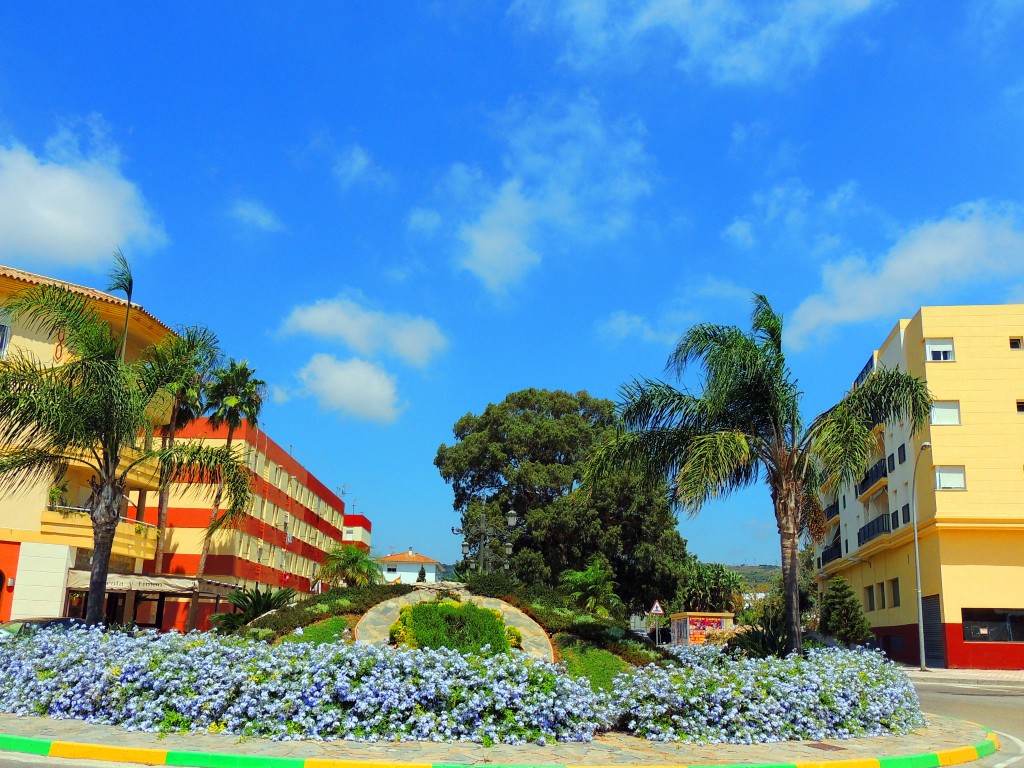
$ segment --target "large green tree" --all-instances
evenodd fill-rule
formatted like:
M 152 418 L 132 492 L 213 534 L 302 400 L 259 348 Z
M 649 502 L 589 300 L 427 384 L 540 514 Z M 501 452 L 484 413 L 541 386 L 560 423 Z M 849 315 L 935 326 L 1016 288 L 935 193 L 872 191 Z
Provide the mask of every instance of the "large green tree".
M 663 488 L 652 487 L 632 471 L 614 472 L 586 489 L 580 485 L 590 455 L 600 443 L 615 434 L 614 403 L 583 393 L 529 389 L 509 394 L 501 403 L 487 405 L 482 414 L 467 414 L 454 425 L 455 444 L 440 446 L 434 463 L 454 489 L 454 509 L 460 513 L 463 530 L 477 530 L 482 506 L 486 504 L 488 523 L 503 525 L 508 512 L 514 511 L 519 521 L 511 536 L 515 546 L 510 565 L 520 580 L 557 586 L 560 574 L 567 569 L 583 571 L 598 553 L 610 568 L 620 598 L 631 611 L 643 610 L 655 599 L 670 599 L 675 592 L 686 546 L 676 530 L 677 520 Z M 467 535 L 471 563 L 482 540 Z M 496 537 L 489 542 L 496 548 L 492 561 L 500 561 L 504 548 Z
M 673 499 L 688 513 L 695 516 L 710 502 L 763 480 L 769 489 L 780 540 L 784 584 L 787 648 L 791 651 L 801 648 L 798 559 L 800 533 L 814 515 L 820 516 L 819 491 L 837 488 L 862 476 L 877 445 L 876 425 L 902 419 L 915 433 L 928 422 L 931 399 L 924 381 L 899 370 L 878 368 L 833 407 L 806 423 L 800 414 L 801 392 L 783 354 L 783 321 L 763 295 L 754 295 L 751 330 L 706 323 L 694 326 L 683 335 L 668 362 L 668 370 L 682 380 L 695 363 L 702 373 L 697 393 L 655 380 L 641 379 L 625 386 L 619 411 L 623 430 L 596 453 L 593 473 L 599 478 L 612 469 L 630 467 L 642 471 L 654 482 L 670 481 Z
M 361 587 L 384 583 L 385 579 L 379 561 L 368 552 L 360 547 L 349 544 L 341 544 L 326 552 L 317 577 L 330 585 L 338 585 L 343 582 L 350 587 Z
M 67 363 L 52 366 L 21 350 L 12 350 L 0 363 L 0 489 L 14 490 L 62 476 L 71 464 L 88 469 L 91 492 L 86 504 L 93 527 L 93 551 L 86 621 L 94 623 L 102 620 L 110 555 L 130 473 L 141 465 L 157 462 L 161 482 L 216 483 L 226 486 L 232 510 L 244 509 L 249 504 L 249 480 L 243 466 L 229 449 L 186 443 L 152 449 L 153 424 L 166 412 L 171 399 L 168 388 L 183 375 L 179 363 L 165 360 L 146 349 L 139 359 L 124 361 L 125 338 L 101 319 L 85 296 L 57 286 L 42 285 L 13 296 L 4 308 L 8 318 L 50 338 L 61 333 L 68 353 Z
M 681 584 L 670 612 L 683 611 L 736 612 L 743 608 L 743 591 L 745 584 L 743 577 L 719 563 L 703 563 L 694 556 L 688 558 L 684 566 Z
M 210 427 L 215 431 L 223 425 L 227 425 L 226 449 L 231 451 L 234 434 L 246 421 L 255 428 L 257 424 L 266 390 L 266 384 L 263 380 L 256 378 L 254 369 L 249 368 L 247 360 L 237 361 L 231 358 L 227 365 L 214 370 L 211 375 L 212 380 L 207 389 L 207 405 Z M 212 536 L 218 529 L 238 524 L 249 511 L 230 508 L 222 512 L 220 506 L 225 488 L 222 482 L 216 489 L 209 524 L 204 538 L 197 570 L 197 580 L 203 577 L 210 549 Z M 188 631 L 194 629 L 197 623 L 199 599 L 197 590 L 192 596 L 186 627 Z

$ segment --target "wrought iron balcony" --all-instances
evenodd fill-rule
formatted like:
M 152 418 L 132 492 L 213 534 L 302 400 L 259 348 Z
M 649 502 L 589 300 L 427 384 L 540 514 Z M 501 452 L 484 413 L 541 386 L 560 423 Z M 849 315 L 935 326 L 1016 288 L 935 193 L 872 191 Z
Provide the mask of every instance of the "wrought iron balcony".
M 820 567 L 822 567 L 833 561 L 838 560 L 842 555 L 842 545 L 841 541 L 836 541 L 835 543 L 823 549 L 820 558 Z
M 875 360 L 874 355 L 872 355 L 854 381 L 854 388 L 859 386 L 875 371 Z
M 886 513 L 858 529 L 858 546 L 862 546 L 875 538 L 891 531 L 891 519 L 890 514 Z
M 858 497 L 862 496 L 873 486 L 880 480 L 887 477 L 888 473 L 886 458 L 883 457 L 868 469 L 862 480 L 857 486 L 857 493 Z
M 834 518 L 838 517 L 839 513 L 839 505 L 838 500 L 835 501 L 824 509 L 824 517 L 826 521 L 832 520 Z

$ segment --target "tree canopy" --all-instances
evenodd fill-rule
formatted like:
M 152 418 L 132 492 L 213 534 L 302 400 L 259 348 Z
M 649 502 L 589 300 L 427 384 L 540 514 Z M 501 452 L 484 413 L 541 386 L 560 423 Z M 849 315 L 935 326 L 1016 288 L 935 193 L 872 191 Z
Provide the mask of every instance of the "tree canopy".
M 685 554 L 685 543 L 676 529 L 677 519 L 668 502 L 665 486 L 653 487 L 632 471 L 616 472 L 589 486 L 580 488 L 587 462 L 596 447 L 615 433 L 614 403 L 585 393 L 528 389 L 509 394 L 501 403 L 487 405 L 482 414 L 466 414 L 454 424 L 455 444 L 440 446 L 434 461 L 444 479 L 454 487 L 454 509 L 461 514 L 462 529 L 474 531 L 479 522 L 481 503 L 486 504 L 489 523 L 502 522 L 511 510 L 520 520 L 512 534 L 511 570 L 523 581 L 557 586 L 563 570 L 585 571 L 595 555 L 599 555 L 610 569 L 618 596 L 631 612 L 642 610 L 655 599 L 669 600 L 674 595 Z M 490 542 L 497 550 L 492 562 L 504 555 L 497 536 Z M 467 536 L 471 554 L 480 546 L 480 539 Z

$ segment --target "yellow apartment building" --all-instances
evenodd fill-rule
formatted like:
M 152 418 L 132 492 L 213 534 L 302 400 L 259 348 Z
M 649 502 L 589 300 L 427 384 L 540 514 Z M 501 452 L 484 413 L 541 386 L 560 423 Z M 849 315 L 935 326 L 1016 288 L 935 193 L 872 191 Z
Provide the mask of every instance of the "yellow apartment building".
M 88 572 L 93 544 L 91 519 L 82 507 L 90 495 L 87 467 L 72 465 L 60 482 L 39 483 L 18 492 L 0 494 L 0 621 L 22 617 L 63 615 L 66 599 L 66 586 L 69 572 Z M 146 506 L 146 495 L 157 488 L 157 467 L 143 464 L 129 475 L 122 520 L 116 532 L 111 559 L 111 574 L 141 573 L 144 561 L 153 557 L 156 546 L 156 528 L 137 515 L 137 510 Z M 105 293 L 0 265 L 0 308 L 15 294 L 42 284 L 61 285 L 89 298 L 95 310 L 105 320 L 121 330 L 127 305 L 125 300 Z M 0 310 L 0 359 L 21 348 L 47 364 L 60 364 L 67 353 L 60 335 L 51 338 L 6 319 Z M 140 351 L 170 333 L 170 329 L 142 308 L 132 304 L 126 356 L 133 360 Z
M 887 424 L 877 427 L 877 447 L 867 474 L 859 481 L 826 500 L 826 536 L 816 551 L 819 592 L 833 576 L 845 576 L 861 599 L 880 645 L 894 658 L 918 664 L 918 619 L 912 512 L 917 511 L 926 660 L 929 666 L 1024 669 L 1024 305 L 975 306 L 922 307 L 913 318 L 900 320 L 857 377 L 856 386 L 878 366 L 901 369 L 924 379 L 935 400 L 929 425 L 913 438 L 903 424 Z

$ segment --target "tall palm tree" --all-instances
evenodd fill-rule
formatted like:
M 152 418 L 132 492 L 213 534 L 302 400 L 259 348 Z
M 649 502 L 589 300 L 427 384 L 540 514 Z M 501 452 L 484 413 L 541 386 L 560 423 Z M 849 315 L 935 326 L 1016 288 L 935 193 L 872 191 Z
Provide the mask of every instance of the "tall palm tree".
M 134 282 L 129 262 L 118 248 L 114 253 L 115 264 L 109 276 L 110 282 L 107 287 L 107 291 L 118 290 L 123 291 L 126 296 L 126 304 L 124 325 L 120 340 L 119 356 L 121 361 L 125 360 L 130 317 L 131 313 Z
M 234 433 L 242 424 L 244 420 L 254 427 L 258 424 L 259 415 L 266 392 L 266 382 L 255 377 L 255 370 L 250 368 L 246 360 L 239 362 L 231 358 L 226 366 L 213 371 L 211 383 L 207 391 L 207 405 L 210 427 L 216 431 L 223 425 L 227 426 L 226 450 L 231 451 Z M 249 510 L 228 509 L 222 516 L 219 509 L 225 485 L 221 484 L 215 492 L 210 521 L 204 539 L 197 571 L 197 580 L 204 575 L 213 533 L 222 528 L 232 526 L 243 519 Z M 198 616 L 198 593 L 194 592 L 185 628 L 189 631 L 195 628 Z
M 129 474 L 139 465 L 156 461 L 166 481 L 226 484 L 232 510 L 245 509 L 249 502 L 249 481 L 245 469 L 229 450 L 188 443 L 154 450 L 147 438 L 153 434 L 154 415 L 166 412 L 166 387 L 182 375 L 176 365 L 141 359 L 129 362 L 121 359 L 123 334 L 119 337 L 98 315 L 87 298 L 62 287 L 42 285 L 13 296 L 4 308 L 9 318 L 47 336 L 62 335 L 70 357 L 64 365 L 50 365 L 19 349 L 0 360 L 0 490 L 17 490 L 62 475 L 71 464 L 89 469 L 91 493 L 85 504 L 93 525 L 93 550 L 86 620 L 92 624 L 102 620 L 110 557 Z
M 815 516 L 820 519 L 819 491 L 832 491 L 864 474 L 876 443 L 875 426 L 902 419 L 916 434 L 928 421 L 931 398 L 923 380 L 897 370 L 879 368 L 838 403 L 806 424 L 800 416 L 801 392 L 786 362 L 782 347 L 783 323 L 763 295 L 754 295 L 751 332 L 731 326 L 699 324 L 684 332 L 666 366 L 680 380 L 692 363 L 700 364 L 703 374 L 702 389 L 697 395 L 661 381 L 643 379 L 624 386 L 619 410 L 622 426 L 617 436 L 596 453 L 593 472 L 597 476 L 608 468 L 626 465 L 643 469 L 652 480 L 670 479 L 673 500 L 691 515 L 697 515 L 708 502 L 763 479 L 769 487 L 781 544 L 787 648 L 790 652 L 801 648 L 798 559 L 799 536 Z
M 181 373 L 180 378 L 168 384 L 167 390 L 172 398 L 170 418 L 160 431 L 162 448 L 174 447 L 177 432 L 198 418 L 203 411 L 205 390 L 219 354 L 218 339 L 212 331 L 202 326 L 187 326 L 154 347 L 149 357 L 154 365 L 172 366 Z M 169 479 L 162 476 L 158 500 L 157 545 L 154 561 L 156 574 L 163 573 L 163 568 L 170 489 Z
M 347 586 L 366 586 L 383 583 L 384 577 L 377 560 L 368 552 L 354 545 L 344 544 L 333 548 L 326 553 L 318 573 L 320 579 L 329 584 L 336 585 L 344 581 Z

